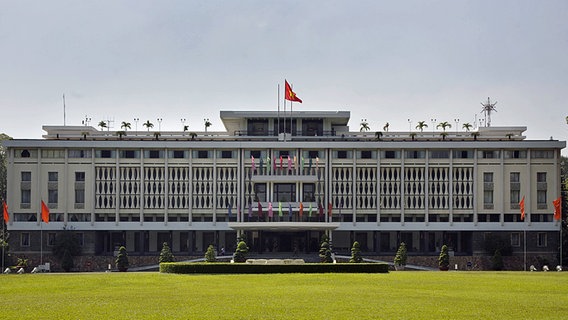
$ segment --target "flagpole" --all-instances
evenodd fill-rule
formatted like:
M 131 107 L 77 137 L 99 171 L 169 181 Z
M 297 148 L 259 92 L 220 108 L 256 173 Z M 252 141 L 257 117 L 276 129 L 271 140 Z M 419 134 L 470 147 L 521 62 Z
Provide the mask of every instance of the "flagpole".
M 43 227 L 42 229 L 43 223 L 43 218 L 40 222 L 40 265 L 43 265 Z
M 286 139 L 286 126 L 287 128 L 286 123 L 286 103 L 285 96 L 286 98 L 286 93 L 285 91 L 284 98 L 284 111 L 283 109 L 284 115 L 284 123 L 283 127 L 284 137 L 284 142 Z M 286 87 L 285 90 L 286 92 Z
M 526 254 L 527 254 L 526 251 L 526 221 L 525 223 L 525 227 L 523 231 L 524 231 L 524 271 L 527 271 Z
M 280 89 L 279 82 L 277 88 L 277 97 L 278 111 L 277 115 L 278 119 L 277 124 L 278 127 L 276 131 L 277 132 L 277 136 L 279 136 L 280 132 L 280 100 L 279 95 Z
M 4 272 L 5 262 L 5 243 L 3 242 L 6 242 L 5 225 L 7 223 L 3 218 L 2 229 L 2 267 L 1 272 Z

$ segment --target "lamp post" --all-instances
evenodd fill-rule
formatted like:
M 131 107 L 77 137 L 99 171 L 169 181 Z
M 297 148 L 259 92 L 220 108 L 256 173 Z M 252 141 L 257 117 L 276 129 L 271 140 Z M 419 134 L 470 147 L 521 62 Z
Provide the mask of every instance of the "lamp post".
M 458 129 L 460 120 L 461 119 L 457 118 L 455 119 L 454 120 L 455 124 L 456 122 L 456 133 L 458 133 Z
M 85 119 L 83 120 L 83 124 L 86 126 L 88 126 L 92 119 L 86 115 L 85 114 Z
M 138 126 L 139 118 L 135 118 L 133 119 L 135 123 L 135 127 L 136 133 L 138 131 L 137 126 Z
M 161 118 L 157 118 L 157 119 L 159 126 L 159 132 L 161 132 L 161 123 L 163 119 Z
M 437 120 L 436 118 L 431 118 L 432 128 L 432 132 L 434 132 L 435 128 L 435 124 Z
M 207 133 L 207 128 L 212 124 L 209 122 L 209 118 L 204 118 L 205 133 L 206 131 Z
M 412 120 L 410 119 L 408 119 L 409 127 L 409 132 L 413 131 L 412 130 Z

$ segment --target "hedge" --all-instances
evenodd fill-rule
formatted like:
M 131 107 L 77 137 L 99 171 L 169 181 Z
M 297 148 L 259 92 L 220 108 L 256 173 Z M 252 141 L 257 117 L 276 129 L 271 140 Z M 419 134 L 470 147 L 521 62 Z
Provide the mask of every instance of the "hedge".
M 263 264 L 225 263 L 160 263 L 160 273 L 197 274 L 259 274 L 282 273 L 388 273 L 388 264 L 380 263 L 339 263 L 335 264 L 327 263 L 310 263 L 294 265 L 295 264 L 281 264 L 277 265 Z

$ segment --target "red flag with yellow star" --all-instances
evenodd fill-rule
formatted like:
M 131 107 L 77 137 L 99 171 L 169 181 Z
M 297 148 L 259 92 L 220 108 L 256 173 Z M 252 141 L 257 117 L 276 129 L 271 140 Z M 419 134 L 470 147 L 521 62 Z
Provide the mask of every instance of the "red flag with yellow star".
M 296 96 L 297 95 L 293 92 L 291 87 L 287 81 L 286 79 L 285 82 L 285 99 L 291 101 L 302 103 L 302 100 Z

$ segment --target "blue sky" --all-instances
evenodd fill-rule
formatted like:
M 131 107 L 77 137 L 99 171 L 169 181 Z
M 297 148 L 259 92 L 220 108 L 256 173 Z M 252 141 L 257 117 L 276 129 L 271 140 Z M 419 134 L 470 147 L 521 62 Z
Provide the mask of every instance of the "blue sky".
M 87 115 L 95 126 L 100 120 L 115 119 L 115 130 L 121 122 L 140 118 L 140 124 L 148 119 L 157 126 L 156 118 L 162 118 L 161 130 L 181 130 L 183 117 L 192 131 L 203 130 L 203 118 L 209 118 L 213 124 L 211 130 L 224 130 L 218 117 L 220 110 L 277 110 L 277 85 L 287 79 L 304 103 L 295 105 L 295 110 L 351 110 L 351 130 L 358 130 L 361 118 L 367 119 L 373 132 L 389 122 L 391 131 L 405 131 L 421 120 L 449 121 L 455 127 L 455 119 L 459 119 L 458 126 L 482 118 L 480 103 L 489 97 L 498 104 L 492 118 L 492 126 L 522 125 L 528 127 L 526 134 L 529 139 L 567 139 L 568 129 L 565 118 L 568 114 L 568 1 L 178 1 L 0 1 L 0 131 L 16 138 L 41 138 L 43 124 L 63 124 L 62 94 L 66 96 L 67 125 L 79 125 Z

